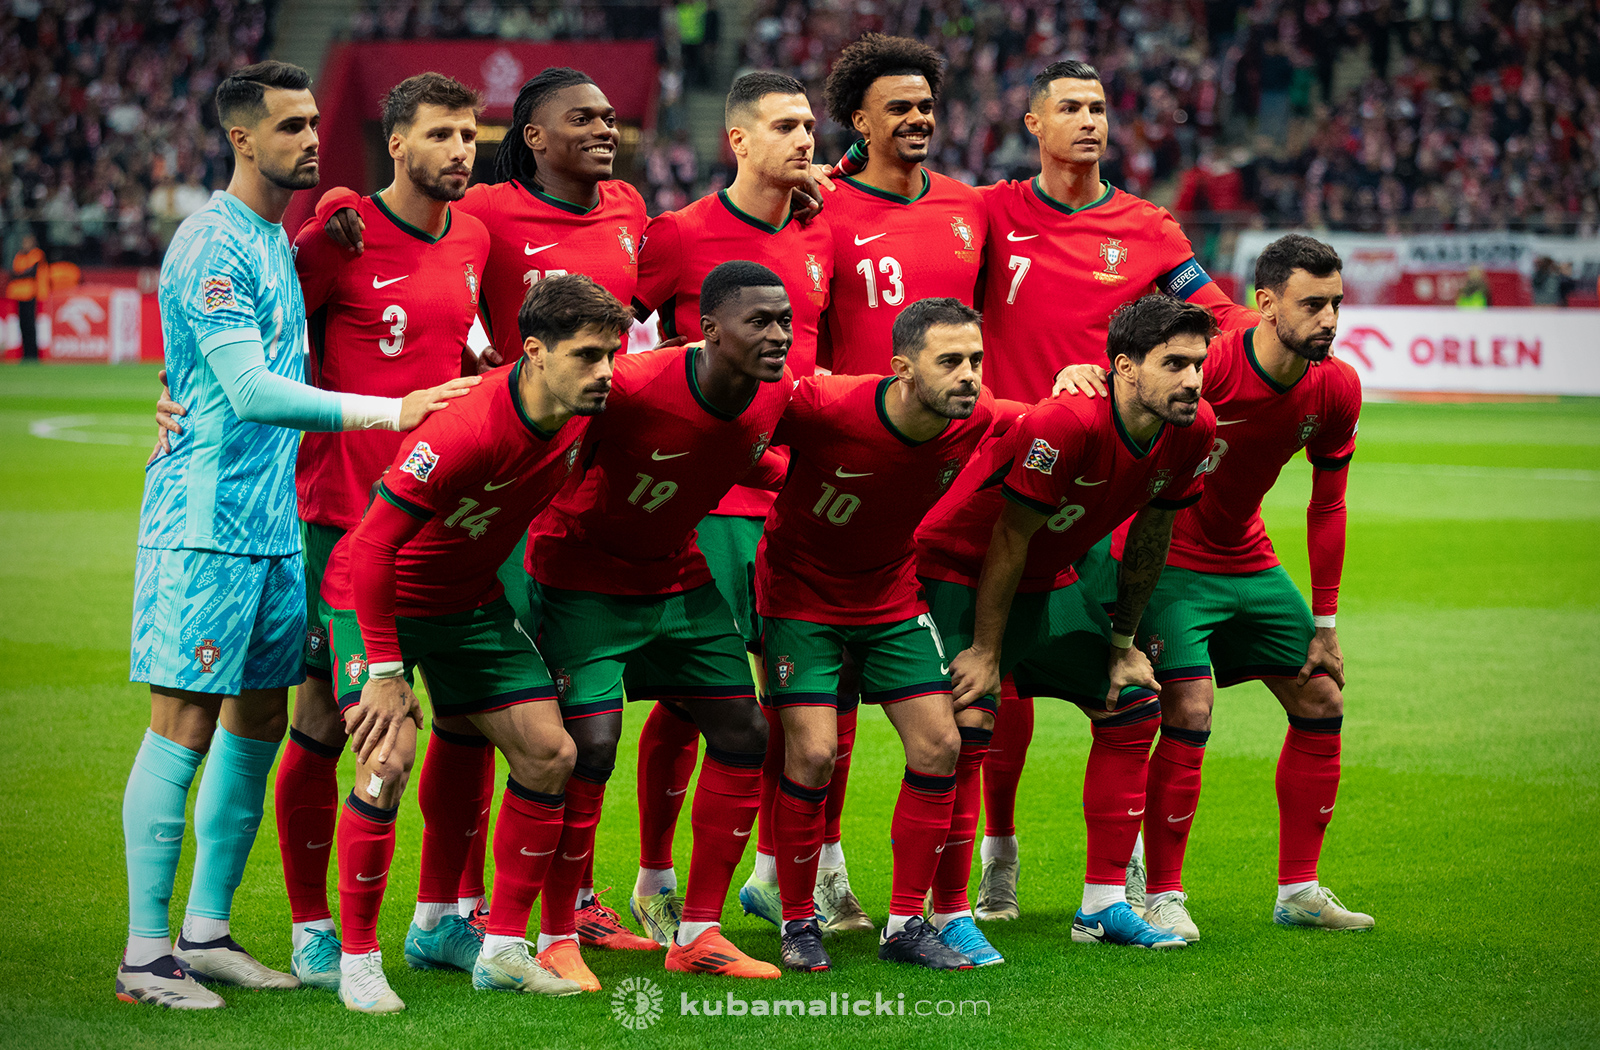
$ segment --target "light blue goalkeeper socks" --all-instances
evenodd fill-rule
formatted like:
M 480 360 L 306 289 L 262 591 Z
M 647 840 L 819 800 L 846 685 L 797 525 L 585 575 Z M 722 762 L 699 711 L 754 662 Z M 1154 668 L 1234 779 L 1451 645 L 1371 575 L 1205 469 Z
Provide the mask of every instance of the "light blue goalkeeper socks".
M 169 906 L 184 836 L 187 795 L 203 756 L 147 729 L 128 780 L 123 805 L 123 818 L 129 890 L 129 929 L 132 936 L 144 938 L 169 937 Z
M 281 742 L 255 740 L 235 735 L 217 726 L 196 801 L 196 859 L 187 911 L 188 915 L 224 921 L 230 917 L 233 895 L 238 887 L 263 814 L 265 787 Z

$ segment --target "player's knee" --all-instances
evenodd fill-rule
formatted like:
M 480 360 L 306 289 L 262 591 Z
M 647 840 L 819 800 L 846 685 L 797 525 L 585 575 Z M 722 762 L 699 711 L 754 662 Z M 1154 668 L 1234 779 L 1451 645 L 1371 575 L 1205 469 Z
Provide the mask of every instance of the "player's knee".
M 565 745 L 571 750 L 573 763 L 580 761 L 593 768 L 613 768 L 615 764 L 617 741 L 613 739 L 594 738 L 577 739 L 567 736 Z
M 943 776 L 954 772 L 959 758 L 961 743 L 959 731 L 953 723 L 946 728 L 942 727 L 937 731 L 921 735 L 907 741 L 907 764 L 916 771 Z
M 831 780 L 836 758 L 836 748 L 833 742 L 828 740 L 791 741 L 786 758 L 786 775 L 797 782 L 809 787 L 819 787 Z
M 725 751 L 750 754 L 766 752 L 769 726 L 754 702 L 724 701 L 720 702 L 712 718 L 697 719 L 708 746 Z

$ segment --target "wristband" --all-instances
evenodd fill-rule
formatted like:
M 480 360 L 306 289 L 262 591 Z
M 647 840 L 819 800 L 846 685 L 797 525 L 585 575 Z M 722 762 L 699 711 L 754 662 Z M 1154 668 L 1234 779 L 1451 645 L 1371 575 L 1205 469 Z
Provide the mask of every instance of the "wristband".
M 1126 650 L 1132 647 L 1134 639 L 1131 634 L 1123 634 L 1113 631 L 1111 635 L 1111 644 L 1114 648 Z
M 399 431 L 402 399 L 347 393 L 339 394 L 343 430 L 347 431 L 379 429 L 394 431 Z
M 368 669 L 369 680 L 382 680 L 400 678 L 404 671 L 403 661 L 387 661 L 369 664 Z
M 1318 629 L 1326 628 L 1331 629 L 1335 628 L 1335 615 L 1314 615 L 1313 618 L 1314 627 Z

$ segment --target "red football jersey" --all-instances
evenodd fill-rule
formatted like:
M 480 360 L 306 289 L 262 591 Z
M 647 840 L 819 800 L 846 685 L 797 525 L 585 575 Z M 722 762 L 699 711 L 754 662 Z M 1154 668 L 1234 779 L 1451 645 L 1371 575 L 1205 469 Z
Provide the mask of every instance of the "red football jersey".
M 1043 592 L 1068 586 L 1078 578 L 1072 565 L 1117 526 L 1148 503 L 1176 510 L 1198 501 L 1205 479 L 1204 469 L 1215 434 L 1215 414 L 1202 398 L 1195 422 L 1186 428 L 1164 425 L 1142 450 L 1125 431 L 1113 399 L 1063 395 L 1039 404 L 1000 437 L 984 444 L 917 532 L 918 571 L 924 576 L 976 586 L 1004 497 L 1049 516 L 1045 526 L 1033 535 L 1019 592 Z
M 997 183 L 980 189 L 988 222 L 983 301 L 986 382 L 998 396 L 1031 402 L 1050 396 L 1055 374 L 1068 363 L 1107 365 L 1106 340 L 1110 315 L 1120 305 L 1158 290 L 1185 299 L 1212 281 L 1195 260 L 1191 244 L 1167 210 L 1106 184 L 1100 200 L 1075 210 L 1047 196 L 1038 179 Z
M 960 181 L 924 169 L 924 191 L 909 199 L 870 186 L 853 178 L 835 179 L 840 187 L 826 198 L 826 214 L 832 228 L 834 265 L 827 319 L 830 346 L 824 349 L 825 364 L 836 375 L 880 375 L 890 372 L 893 324 L 904 307 L 926 297 L 951 297 L 972 306 L 982 265 L 986 225 L 980 193 Z
M 641 313 L 657 310 L 668 333 L 697 339 L 701 336 L 699 292 L 706 275 L 720 263 L 735 260 L 751 260 L 772 269 L 783 281 L 793 308 L 793 341 L 786 366 L 798 377 L 815 372 L 819 326 L 833 272 L 831 229 L 823 217 L 804 225 L 792 219 L 776 228 L 737 209 L 724 190 L 695 202 L 681 210 L 652 218 L 641 253 L 640 275 L 634 303 Z M 764 517 L 772 503 L 773 493 L 738 486 L 715 509 L 720 514 Z
M 734 417 L 712 406 L 700 392 L 693 370 L 698 350 L 678 347 L 616 357 L 611 394 L 605 412 L 594 420 L 583 480 L 566 490 L 531 527 L 525 562 L 528 572 L 544 586 L 610 594 L 650 595 L 686 591 L 713 580 L 696 542 L 696 527 L 733 485 L 750 473 L 768 446 L 790 396 L 793 376 L 759 386 L 749 404 Z
M 305 297 L 311 352 L 308 381 L 327 390 L 395 397 L 439 384 L 461 374 L 461 355 L 480 300 L 480 286 L 489 252 L 489 233 L 482 222 L 454 207 L 448 210 L 445 230 L 436 240 L 398 217 L 376 197 L 361 197 L 355 206 L 365 225 L 363 254 L 347 255 L 323 232 L 322 223 L 308 219 L 296 237 L 296 268 Z M 298 451 L 296 484 L 302 520 L 347 529 L 356 526 L 369 502 L 371 485 L 394 458 L 404 436 L 388 430 L 306 433 Z
M 485 278 L 483 320 L 494 347 L 508 363 L 521 352 L 522 342 L 516 317 L 531 284 L 545 277 L 577 272 L 590 277 L 626 304 L 632 302 L 639 273 L 638 258 L 646 224 L 646 206 L 640 193 L 628 182 L 615 179 L 599 182 L 599 202 L 590 210 L 551 196 L 520 181 L 473 185 L 458 208 L 480 218 L 491 231 L 491 246 Z
M 1259 366 L 1253 347 L 1254 329 L 1223 333 L 1212 342 L 1204 369 L 1204 397 L 1216 409 L 1218 430 L 1205 468 L 1209 475 L 1201 502 L 1177 515 L 1168 564 L 1207 573 L 1254 573 L 1280 564 L 1260 517 L 1261 501 L 1277 480 L 1283 466 L 1303 448 L 1309 461 L 1327 470 L 1343 467 L 1354 453 L 1361 398 L 1360 378 L 1350 364 L 1333 357 L 1311 365 L 1293 386 L 1284 389 Z M 1119 535 L 1115 553 L 1122 553 Z
M 379 489 L 379 497 L 428 524 L 400 550 L 396 560 L 395 613 L 406 616 L 434 616 L 476 609 L 504 594 L 497 574 L 532 520 L 550 503 L 579 465 L 581 447 L 593 417 L 573 417 L 553 434 L 540 431 L 524 412 L 515 391 L 522 358 L 486 374 L 479 386 L 408 433 Z M 322 585 L 322 597 L 337 609 L 357 608 L 348 560 L 353 531 L 334 547 Z
M 789 472 L 769 517 L 756 557 L 757 608 L 761 615 L 832 624 L 869 624 L 905 621 L 927 610 L 917 593 L 914 535 L 918 523 L 950 486 L 996 417 L 994 397 L 983 389 L 971 418 L 950 421 L 938 436 L 918 443 L 895 429 L 884 406 L 896 379 L 876 376 L 815 376 L 798 381 L 774 441 L 790 446 Z

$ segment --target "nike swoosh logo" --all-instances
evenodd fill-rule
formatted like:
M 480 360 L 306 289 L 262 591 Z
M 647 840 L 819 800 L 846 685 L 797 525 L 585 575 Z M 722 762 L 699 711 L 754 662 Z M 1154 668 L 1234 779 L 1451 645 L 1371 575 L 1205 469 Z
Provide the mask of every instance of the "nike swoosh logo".
M 474 828 L 467 832 L 465 837 L 469 838 L 474 836 L 478 834 L 479 830 L 480 829 Z
M 1236 424 L 1237 423 L 1242 423 L 1248 421 L 1245 419 L 1240 419 L 1238 420 L 1218 420 L 1216 424 L 1218 427 Z
M 1178 817 L 1168 816 L 1166 819 L 1168 823 L 1179 823 L 1189 819 L 1194 815 L 1194 811 L 1191 811 L 1191 813 L 1187 815 Z
M 743 831 L 736 830 L 732 833 L 738 837 L 748 837 L 753 829 L 753 828 L 743 830 Z
M 559 242 L 555 242 L 542 246 L 538 248 L 534 248 L 525 242 L 525 255 L 530 256 L 537 254 L 548 249 L 556 246 Z
M 333 840 L 328 840 L 322 843 L 313 843 L 308 841 L 306 845 L 306 849 L 318 849 L 327 847 L 331 845 Z
M 531 857 L 536 857 L 553 855 L 557 850 L 554 850 L 539 852 L 529 851 L 525 848 L 521 848 L 519 852 L 523 855 Z
M 1080 924 L 1079 928 L 1084 932 L 1097 938 L 1103 937 L 1105 931 L 1103 924 L 1097 923 L 1095 927 L 1091 928 Z
M 669 797 L 674 797 L 686 794 L 688 788 L 675 791 L 670 789 L 666 792 Z
M 945 664 L 941 663 L 941 673 L 948 675 L 949 673 L 949 666 Z
M 575 857 L 562 852 L 561 858 L 565 861 L 574 862 L 583 860 L 589 855 L 589 851 L 586 851 L 585 853 Z
M 1326 814 L 1331 813 L 1335 807 L 1332 806 L 1328 807 L 1319 809 L 1319 813 Z
M 1075 483 L 1082 486 L 1091 487 L 1106 483 L 1107 479 L 1103 479 L 1100 481 L 1086 481 L 1080 475 L 1075 479 Z
M 410 275 L 403 275 L 403 276 L 387 280 L 380 281 L 375 275 L 373 279 L 373 289 L 381 289 L 405 279 Z
M 855 235 L 854 242 L 856 246 L 860 246 L 880 238 L 887 235 L 885 233 L 879 233 L 879 234 L 863 238 Z
M 184 835 L 180 832 L 178 835 L 171 837 L 164 836 L 159 833 L 154 833 L 153 837 L 159 842 L 167 843 L 181 841 Z
M 836 477 L 843 479 L 853 478 L 867 476 L 871 476 L 872 472 L 866 472 L 856 473 L 844 471 L 841 465 L 836 471 Z
M 494 491 L 505 487 L 519 479 L 514 478 L 498 484 L 486 483 L 484 487 L 484 492 Z
M 1136 811 L 1128 808 L 1127 812 L 1130 817 L 1142 816 L 1145 812 L 1145 808 L 1141 808 L 1140 810 Z
M 1007 241 L 1018 242 L 1030 240 L 1035 238 L 1040 235 L 1034 234 L 1032 235 L 1018 236 L 1015 230 L 1007 233 Z
M 803 864 L 818 856 L 820 852 L 820 846 L 819 849 L 804 857 L 796 856 L 793 862 L 797 864 Z
M 658 449 L 652 452 L 652 459 L 656 461 L 670 460 L 690 454 L 687 452 L 672 454 L 661 454 Z
M 962 840 L 955 842 L 946 842 L 944 846 L 951 847 L 969 844 L 974 840 L 969 839 L 967 840 Z
M 366 876 L 359 873 L 356 876 L 359 881 L 365 883 L 374 882 L 387 876 L 387 869 L 385 871 L 373 876 Z

